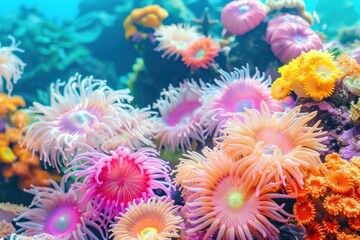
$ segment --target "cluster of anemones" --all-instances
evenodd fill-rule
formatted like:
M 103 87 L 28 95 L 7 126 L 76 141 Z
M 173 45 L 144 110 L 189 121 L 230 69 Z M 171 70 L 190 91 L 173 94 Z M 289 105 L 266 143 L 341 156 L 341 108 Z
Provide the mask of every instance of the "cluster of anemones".
M 207 68 L 214 63 L 214 59 L 218 54 L 220 47 L 218 43 L 214 41 L 211 37 L 206 37 L 198 33 L 196 27 L 191 27 L 188 25 L 177 24 L 179 25 L 171 24 L 173 25 L 164 25 L 158 28 L 154 33 L 156 41 L 160 42 L 155 49 L 157 51 L 164 51 L 161 57 L 167 57 L 169 58 L 174 55 L 176 60 L 180 56 L 182 56 L 182 60 L 184 64 L 194 70 L 201 68 Z
M 218 239 L 252 239 L 253 236 L 259 239 L 276 239 L 280 231 L 268 219 L 283 223 L 287 221 L 286 216 L 290 216 L 272 200 L 276 198 L 288 198 L 288 195 L 278 193 L 283 187 L 290 186 L 298 192 L 304 184 L 304 174 L 309 171 L 315 174 L 319 173 L 318 167 L 321 163 L 318 151 L 325 150 L 325 146 L 320 143 L 324 138 L 325 132 L 322 132 L 317 123 L 311 127 L 307 124 L 317 113 L 301 114 L 300 109 L 296 108 L 288 112 L 280 112 L 272 113 L 264 102 L 261 102 L 261 112 L 255 109 L 245 109 L 241 118 L 235 117 L 228 120 L 216 141 L 217 145 L 214 149 L 205 148 L 201 153 L 191 152 L 185 155 L 175 170 L 176 176 L 174 182 L 182 189 L 182 193 L 185 203 L 182 213 L 189 224 L 188 230 L 184 233 L 187 239 L 198 235 L 201 229 L 204 240 L 214 236 Z
M 327 97 L 331 96 L 335 88 L 336 82 L 339 79 L 341 71 L 338 67 L 333 55 L 330 53 L 322 51 L 311 50 L 311 52 L 303 53 L 297 58 L 291 61 L 290 63 L 279 68 L 279 72 L 281 75 L 272 85 L 272 96 L 276 99 L 283 99 L 290 94 L 291 91 L 294 91 L 298 97 L 305 98 L 311 98 L 317 101 L 319 101 Z
M 324 239 L 355 239 L 359 236 L 360 226 L 360 161 L 360 157 L 353 157 L 349 162 L 343 159 L 336 153 L 326 155 L 324 164 L 318 166 L 318 174 L 307 173 L 305 179 L 305 183 L 303 187 L 300 191 L 295 192 L 293 188 L 289 185 L 287 189 L 287 193 L 297 198 L 296 202 L 293 208 L 295 219 L 298 224 L 304 225 L 307 231 L 307 238 L 310 239 Z

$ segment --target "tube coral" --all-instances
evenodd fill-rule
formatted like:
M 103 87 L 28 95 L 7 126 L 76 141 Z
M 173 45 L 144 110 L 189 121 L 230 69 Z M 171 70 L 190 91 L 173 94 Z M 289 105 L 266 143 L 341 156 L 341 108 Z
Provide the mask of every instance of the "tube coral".
M 134 201 L 138 202 L 142 199 L 146 200 L 150 197 L 156 196 L 155 189 L 161 190 L 168 196 L 170 196 L 171 183 L 168 174 L 169 169 L 163 160 L 156 158 L 158 154 L 155 150 L 148 148 L 142 148 L 133 153 L 129 148 L 121 147 L 114 151 L 110 151 L 109 155 L 95 151 L 89 147 L 87 152 L 76 155 L 71 163 L 72 166 L 66 171 L 67 177 L 74 176 L 78 184 L 75 184 L 75 190 L 84 192 L 83 197 L 80 201 L 83 205 L 93 199 L 94 202 L 93 207 L 94 211 L 103 211 L 108 218 L 104 221 L 110 220 L 120 212 L 124 212 L 125 208 Z
M 25 129 L 26 135 L 22 142 L 27 148 L 32 150 L 33 154 L 38 150 L 40 153 L 40 159 L 59 170 L 59 167 L 66 163 L 75 152 L 79 150 L 78 145 L 85 142 L 95 148 L 99 148 L 102 143 L 115 138 L 114 134 L 120 129 L 129 131 L 129 125 L 130 119 L 129 111 L 133 108 L 125 102 L 133 100 L 128 90 L 113 90 L 107 86 L 105 80 L 99 80 L 88 77 L 81 79 L 81 75 L 77 74 L 73 77 L 71 77 L 64 87 L 62 95 L 59 89 L 65 84 L 58 81 L 50 86 L 50 102 L 51 106 L 46 106 L 35 102 L 33 108 L 29 109 L 31 114 L 37 114 L 37 121 L 29 125 Z
M 234 118 L 229 120 L 222 131 L 223 135 L 217 139 L 218 144 L 228 155 L 240 160 L 236 163 L 243 172 L 241 179 L 250 185 L 259 184 L 259 187 L 266 182 L 272 181 L 280 183 L 285 186 L 287 184 L 303 186 L 304 182 L 303 177 L 306 171 L 309 170 L 314 173 L 318 173 L 318 165 L 321 165 L 320 155 L 317 151 L 325 151 L 327 147 L 320 142 L 326 139 L 326 132 L 322 132 L 319 127 L 320 121 L 311 127 L 306 124 L 315 117 L 316 112 L 306 114 L 300 113 L 300 108 L 297 107 L 285 113 L 271 113 L 265 102 L 261 102 L 261 112 L 255 109 L 246 109 L 243 116 L 244 121 Z
M 206 88 L 203 88 L 203 93 L 201 99 L 202 104 L 204 108 L 204 112 L 203 119 L 210 122 L 209 125 L 209 132 L 215 131 L 215 135 L 219 134 L 218 130 L 222 129 L 226 121 L 230 118 L 234 116 L 240 117 L 246 108 L 253 109 L 260 109 L 260 105 L 261 101 L 266 102 L 271 112 L 282 111 L 284 110 L 281 102 L 273 99 L 270 94 L 270 90 L 268 87 L 271 82 L 271 77 L 266 78 L 264 73 L 261 75 L 257 68 L 254 75 L 251 77 L 249 66 L 247 66 L 240 69 L 235 69 L 235 71 L 228 73 L 224 71 L 220 70 L 220 79 L 214 79 L 216 85 L 208 84 Z
M 221 21 L 226 31 L 232 34 L 239 35 L 243 35 L 255 28 L 264 20 L 267 14 L 267 9 L 265 5 L 260 1 L 242 0 L 237 1 L 233 1 L 229 3 L 222 9 L 221 16 Z
M 26 65 L 23 61 L 14 54 L 14 52 L 23 52 L 25 51 L 19 48 L 18 47 L 20 43 L 16 43 L 15 39 L 13 37 L 9 36 L 9 37 L 12 42 L 10 46 L 8 47 L 1 47 L 0 50 L 0 90 L 4 89 L 3 88 L 3 81 L 4 79 L 6 83 L 6 87 L 10 95 L 13 89 L 13 84 L 16 84 L 19 79 L 20 79 L 23 72 L 23 70 Z
M 114 237 L 114 240 L 136 239 L 149 240 L 155 239 L 168 240 L 179 237 L 180 225 L 183 221 L 181 217 L 175 215 L 179 208 L 173 205 L 174 202 L 166 198 L 149 198 L 145 203 L 142 198 L 139 203 L 133 202 L 126 211 L 126 213 L 121 213 L 120 217 L 116 217 L 116 222 L 111 229 L 112 233 L 111 237 Z

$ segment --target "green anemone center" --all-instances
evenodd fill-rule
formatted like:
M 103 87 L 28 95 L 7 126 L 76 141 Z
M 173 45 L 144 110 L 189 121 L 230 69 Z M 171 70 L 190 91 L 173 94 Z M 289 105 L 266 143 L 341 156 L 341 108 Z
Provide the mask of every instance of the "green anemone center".
M 197 51 L 195 57 L 198 59 L 202 59 L 205 55 L 205 50 L 203 49 L 199 49 L 201 50 Z
M 236 209 L 242 207 L 244 203 L 244 197 L 242 193 L 238 192 L 233 192 L 229 194 L 227 198 L 229 207 L 233 209 Z
M 146 240 L 151 239 L 158 234 L 158 230 L 156 228 L 152 227 L 147 227 L 143 229 L 140 233 L 141 239 Z

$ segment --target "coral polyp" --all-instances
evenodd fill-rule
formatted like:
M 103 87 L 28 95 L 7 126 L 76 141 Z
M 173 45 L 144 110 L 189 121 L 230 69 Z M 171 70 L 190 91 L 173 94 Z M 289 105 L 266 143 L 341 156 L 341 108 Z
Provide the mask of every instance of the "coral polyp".
M 33 107 L 28 111 L 32 114 L 36 114 L 37 121 L 29 125 L 25 129 L 26 135 L 21 144 L 34 152 L 39 151 L 41 160 L 58 169 L 65 164 L 79 149 L 79 144 L 84 143 L 88 144 L 95 148 L 99 148 L 102 143 L 115 138 L 114 134 L 120 129 L 128 129 L 131 117 L 128 112 L 133 108 L 127 102 L 132 100 L 128 90 L 114 90 L 107 86 L 105 81 L 87 77 L 81 80 L 81 75 L 77 74 L 64 83 L 58 81 L 50 86 L 50 106 L 46 106 L 35 102 Z M 64 86 L 62 95 L 59 89 Z
M 148 148 L 142 148 L 134 152 L 125 147 L 120 147 L 109 154 L 100 153 L 88 147 L 87 152 L 76 155 L 70 164 L 72 165 L 67 172 L 68 176 L 75 176 L 76 180 L 75 189 L 84 192 L 81 203 L 85 203 L 93 199 L 94 203 L 93 207 L 94 211 L 104 211 L 108 219 L 104 220 L 110 220 L 120 212 L 124 212 L 128 205 L 134 201 L 138 202 L 142 199 L 146 200 L 150 197 L 157 195 L 155 190 L 160 190 L 165 194 L 170 196 L 170 191 L 172 187 L 170 179 L 168 175 L 169 169 L 166 163 L 162 159 L 157 158 L 158 154 L 155 150 Z

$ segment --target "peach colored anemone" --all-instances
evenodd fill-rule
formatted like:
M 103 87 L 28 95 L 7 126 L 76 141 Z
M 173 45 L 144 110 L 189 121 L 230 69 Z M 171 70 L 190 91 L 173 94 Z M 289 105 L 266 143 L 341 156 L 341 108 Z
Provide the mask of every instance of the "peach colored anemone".
M 184 221 L 180 216 L 175 216 L 179 208 L 174 206 L 174 201 L 170 201 L 166 198 L 149 198 L 145 203 L 142 199 L 137 205 L 134 201 L 129 207 L 125 213 L 121 213 L 121 217 L 116 217 L 116 222 L 111 229 L 112 233 L 111 237 L 114 237 L 114 240 L 136 239 L 141 240 L 156 240 L 154 239 L 168 240 L 179 237 L 180 224 Z
M 169 58 L 175 55 L 175 61 L 180 56 L 181 56 L 185 49 L 193 42 L 201 38 L 201 34 L 198 33 L 196 27 L 192 27 L 186 24 L 173 24 L 169 25 L 162 25 L 154 32 L 155 40 L 159 42 L 158 46 L 154 49 L 157 51 L 163 51 L 162 57 L 166 57 Z
M 290 184 L 294 186 L 304 186 L 303 177 L 308 170 L 317 176 L 319 173 L 318 167 L 321 163 L 319 151 L 324 151 L 327 147 L 320 142 L 326 139 L 325 133 L 319 127 L 320 121 L 316 122 L 313 126 L 308 126 L 308 122 L 316 116 L 316 112 L 308 113 L 300 113 L 300 106 L 283 113 L 277 112 L 272 115 L 266 103 L 262 102 L 260 111 L 253 109 L 246 109 L 243 116 L 244 121 L 234 118 L 229 120 L 222 131 L 223 135 L 216 139 L 219 146 L 230 156 L 237 159 L 243 158 L 237 162 L 239 171 L 237 174 L 242 176 L 242 180 L 248 184 L 262 186 L 264 183 L 272 181 L 283 185 Z
M 187 66 L 191 68 L 191 70 L 195 70 L 200 68 L 204 68 L 206 69 L 214 62 L 214 58 L 218 55 L 218 52 L 220 48 L 218 43 L 213 41 L 210 37 L 206 37 L 208 38 L 203 38 L 193 42 L 189 44 L 188 48 L 183 51 L 182 56 L 182 60 L 186 65 Z
M 193 192 L 187 199 L 186 206 L 188 210 L 188 222 L 192 225 L 187 231 L 188 235 L 205 229 L 206 233 L 203 239 L 209 239 L 210 236 L 225 240 L 244 239 L 252 239 L 253 236 L 259 239 L 274 239 L 279 235 L 279 231 L 270 221 L 270 219 L 280 222 L 285 223 L 290 215 L 284 211 L 283 207 L 276 204 L 272 198 L 282 198 L 287 196 L 282 194 L 272 193 L 275 190 L 273 184 L 263 185 L 258 196 L 256 193 L 256 188 L 240 180 L 237 174 L 237 168 L 233 169 L 233 161 L 226 156 L 221 150 L 204 148 L 203 153 L 206 158 L 206 162 L 202 169 L 196 170 L 196 176 L 188 180 L 191 186 L 186 188 Z
M 334 192 L 339 193 L 345 193 L 353 189 L 354 185 L 354 181 L 349 171 L 345 169 L 342 169 L 338 170 L 329 172 L 327 177 L 329 186 Z
M 294 215 L 298 223 L 303 224 L 308 224 L 315 220 L 316 213 L 315 204 L 309 199 L 303 199 L 300 201 L 298 201 L 294 204 L 293 209 Z

